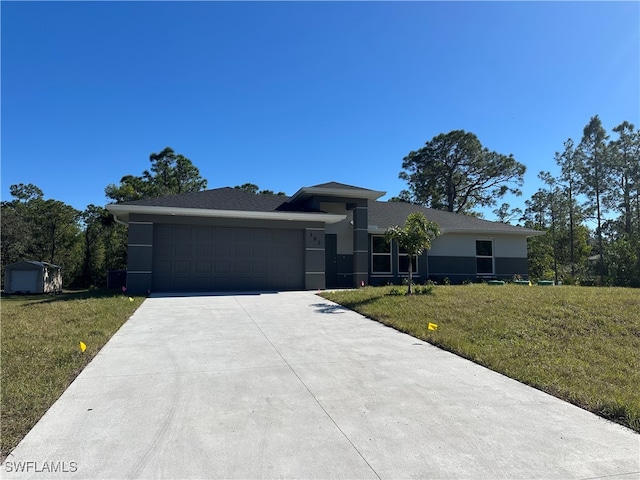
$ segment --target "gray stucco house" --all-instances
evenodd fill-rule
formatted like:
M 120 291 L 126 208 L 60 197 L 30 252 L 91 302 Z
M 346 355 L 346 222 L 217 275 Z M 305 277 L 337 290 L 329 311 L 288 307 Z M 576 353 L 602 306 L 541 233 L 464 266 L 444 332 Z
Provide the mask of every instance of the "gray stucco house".
M 127 286 L 131 292 L 164 291 L 199 291 L 306 290 L 398 283 L 407 276 L 408 260 L 395 245 L 384 242 L 383 233 L 391 224 L 403 225 L 407 216 L 414 211 L 420 211 L 441 226 L 442 235 L 435 239 L 430 250 L 414 261 L 415 281 L 440 280 L 447 276 L 452 283 L 483 278 L 510 278 L 516 275 L 527 276 L 527 238 L 541 232 L 404 203 L 377 201 L 386 193 L 334 182 L 300 188 L 293 196 L 257 195 L 229 187 L 106 206 L 116 219 L 129 226 Z

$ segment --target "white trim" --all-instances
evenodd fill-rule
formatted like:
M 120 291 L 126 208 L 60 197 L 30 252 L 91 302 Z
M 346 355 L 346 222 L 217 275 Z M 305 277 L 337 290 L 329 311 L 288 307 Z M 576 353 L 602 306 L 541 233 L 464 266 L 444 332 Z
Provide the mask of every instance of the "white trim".
M 323 231 L 327 229 L 324 228 L 312 227 L 308 227 L 304 229 L 306 230 L 310 230 Z
M 325 251 L 325 249 L 323 248 L 319 248 L 305 247 L 305 250 L 308 251 Z
M 128 244 L 128 247 L 153 247 L 153 245 L 151 244 Z
M 150 271 L 131 271 L 127 270 L 127 274 L 151 274 L 154 272 Z
M 325 275 L 325 272 L 305 272 L 305 275 Z
M 193 208 L 172 207 L 154 206 L 130 205 L 121 205 L 113 204 L 106 207 L 116 218 L 119 215 L 126 217 L 125 224 L 128 220 L 128 215 L 133 214 L 162 215 L 172 216 L 230 218 L 243 219 L 266 220 L 302 221 L 315 222 L 323 222 L 329 224 L 337 223 L 346 219 L 346 215 L 322 213 L 290 212 L 272 212 L 224 210 Z
M 354 250 L 353 253 L 367 253 L 368 255 L 369 251 L 367 250 Z
M 547 232 L 541 231 L 537 231 L 530 229 L 522 228 L 522 231 L 502 231 L 498 230 L 492 231 L 471 229 L 453 228 L 447 228 L 441 227 L 441 236 L 448 234 L 458 234 L 481 235 L 491 235 L 498 236 L 502 235 L 511 236 L 519 236 L 532 237 L 544 235 Z M 383 235 L 388 230 L 375 225 L 368 225 L 368 232 L 373 235 Z
M 368 277 L 369 273 L 370 272 L 354 272 L 354 275 L 367 275 Z
M 132 224 L 145 225 L 153 225 L 153 222 L 141 221 L 131 221 L 128 223 Z

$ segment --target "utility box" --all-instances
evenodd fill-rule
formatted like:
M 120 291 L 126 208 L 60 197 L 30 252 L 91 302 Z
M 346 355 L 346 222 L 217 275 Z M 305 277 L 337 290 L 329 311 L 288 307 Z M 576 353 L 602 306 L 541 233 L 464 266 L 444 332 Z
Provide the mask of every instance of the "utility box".
M 21 294 L 62 293 L 62 278 L 61 267 L 50 263 L 33 261 L 22 261 L 5 266 L 5 275 L 4 292 L 8 294 L 21 293 Z

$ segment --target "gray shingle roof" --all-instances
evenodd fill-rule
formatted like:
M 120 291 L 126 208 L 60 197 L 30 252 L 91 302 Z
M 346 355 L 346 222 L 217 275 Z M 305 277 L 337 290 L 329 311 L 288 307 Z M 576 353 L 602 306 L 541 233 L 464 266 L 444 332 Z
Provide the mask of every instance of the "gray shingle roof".
M 121 205 L 157 206 L 164 207 L 193 208 L 217 210 L 227 210 L 269 212 L 277 211 L 290 197 L 271 195 L 258 195 L 230 187 L 224 187 L 215 189 L 141 200 L 121 203 Z
M 341 183 L 333 181 L 329 182 L 311 186 L 310 188 L 329 188 L 333 189 L 354 190 L 358 190 L 373 191 L 373 190 Z
M 226 187 L 210 190 L 128 202 L 118 205 L 127 205 L 167 207 L 258 212 L 276 212 L 280 211 L 307 212 L 313 211 L 296 202 L 287 203 L 291 197 L 272 195 L 258 195 L 234 188 Z M 428 220 L 437 222 L 444 231 L 454 232 L 479 232 L 513 234 L 539 234 L 539 232 L 510 225 L 447 212 L 401 202 L 391 202 L 369 201 L 368 224 L 380 230 L 384 230 L 393 225 L 403 225 L 408 215 L 416 211 L 422 212 Z M 331 182 L 314 186 L 322 188 L 369 190 L 335 182 Z
M 512 234 L 536 234 L 540 232 L 506 224 L 477 218 L 429 208 L 402 202 L 377 202 L 369 202 L 368 222 L 370 226 L 375 226 L 380 229 L 386 229 L 394 225 L 403 225 L 407 216 L 416 211 L 423 213 L 428 220 L 438 223 L 443 230 L 459 232 L 485 232 Z

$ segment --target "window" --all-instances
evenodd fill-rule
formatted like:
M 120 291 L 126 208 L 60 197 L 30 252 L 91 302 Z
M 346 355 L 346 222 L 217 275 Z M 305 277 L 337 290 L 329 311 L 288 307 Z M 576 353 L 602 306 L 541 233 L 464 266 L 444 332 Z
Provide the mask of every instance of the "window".
M 491 275 L 494 273 L 493 264 L 493 240 L 476 240 L 476 257 L 477 275 Z
M 408 269 L 409 263 L 407 254 L 405 248 L 399 248 L 398 257 L 398 265 L 399 273 L 408 273 Z M 412 272 L 415 273 L 417 272 L 418 263 L 418 259 L 415 255 L 412 260 Z
M 372 246 L 371 250 L 372 254 L 372 273 L 391 273 L 391 246 L 389 242 L 386 242 L 383 236 L 371 236 Z

